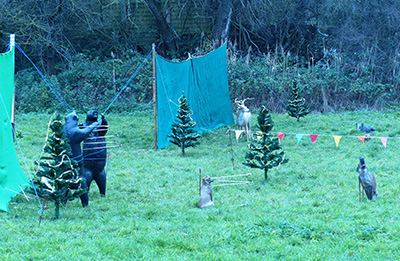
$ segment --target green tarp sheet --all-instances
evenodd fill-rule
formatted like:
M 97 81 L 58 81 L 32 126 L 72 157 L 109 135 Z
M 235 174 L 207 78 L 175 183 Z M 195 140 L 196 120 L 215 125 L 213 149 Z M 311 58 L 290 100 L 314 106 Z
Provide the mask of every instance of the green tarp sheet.
M 11 118 L 12 103 L 13 99 L 14 87 L 14 48 L 11 50 L 0 55 L 0 120 L 1 124 L 0 129 L 0 210 L 9 212 L 8 203 L 12 198 L 29 184 L 29 181 L 21 168 L 16 155 L 15 147 L 13 141 Z
M 158 149 L 164 148 L 171 144 L 166 136 L 172 133 L 171 129 L 172 123 L 176 120 L 176 116 L 179 104 L 178 100 L 181 96 L 183 90 L 193 113 L 192 117 L 196 124 L 196 130 L 200 133 L 206 132 L 223 126 L 227 126 L 234 123 L 232 110 L 229 95 L 226 49 L 226 43 L 216 50 L 202 57 L 190 59 L 181 63 L 175 63 L 168 61 L 157 55 L 156 56 L 157 106 L 157 143 Z

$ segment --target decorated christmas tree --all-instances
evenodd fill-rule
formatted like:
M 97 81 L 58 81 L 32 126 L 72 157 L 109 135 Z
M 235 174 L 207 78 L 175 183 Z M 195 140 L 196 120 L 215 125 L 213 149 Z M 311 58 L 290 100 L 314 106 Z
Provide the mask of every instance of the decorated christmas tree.
M 171 129 L 173 134 L 168 135 L 170 142 L 180 147 L 182 152 L 183 157 L 185 153 L 185 148 L 195 147 L 200 143 L 196 140 L 201 136 L 198 134 L 196 134 L 196 130 L 194 128 L 196 124 L 191 117 L 192 113 L 191 109 L 183 92 L 182 91 L 182 95 L 179 99 L 179 108 L 176 115 L 177 119 L 172 125 Z
M 290 100 L 289 100 L 287 105 L 287 109 L 289 116 L 296 118 L 298 122 L 300 119 L 300 117 L 304 117 L 308 114 L 310 113 L 308 107 L 305 102 L 305 99 L 303 98 L 299 89 L 296 81 L 294 81 L 292 87 L 292 89 L 290 93 Z
M 262 106 L 257 118 L 258 125 L 257 126 L 260 130 L 252 140 L 252 142 L 248 145 L 249 151 L 246 153 L 245 158 L 246 161 L 243 164 L 252 168 L 256 168 L 263 169 L 265 176 L 265 181 L 268 177 L 268 170 L 275 167 L 278 168 L 282 164 L 288 162 L 288 159 L 285 158 L 286 154 L 282 149 L 278 138 L 275 133 L 270 133 L 273 128 L 273 122 L 271 116 L 265 106 Z
M 80 185 L 87 181 L 83 178 L 78 176 L 78 163 L 74 160 L 70 158 L 71 153 L 71 149 L 64 132 L 63 127 L 62 117 L 59 113 L 54 114 L 49 123 L 49 128 L 42 154 L 39 160 L 34 162 L 38 167 L 38 171 L 34 174 L 33 181 L 37 194 L 43 198 L 47 198 L 55 203 L 55 219 L 59 219 L 59 209 L 60 205 L 65 205 L 69 201 L 76 199 L 81 195 L 86 192 L 87 189 L 82 189 Z

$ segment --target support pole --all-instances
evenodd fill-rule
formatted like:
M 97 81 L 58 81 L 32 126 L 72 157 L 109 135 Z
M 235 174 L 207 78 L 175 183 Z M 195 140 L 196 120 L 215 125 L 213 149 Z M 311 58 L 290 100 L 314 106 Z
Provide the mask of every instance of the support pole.
M 199 170 L 199 194 L 201 197 L 201 190 L 202 182 L 202 178 L 201 167 Z
M 11 112 L 11 117 L 10 121 L 11 121 L 13 137 L 13 138 L 15 142 L 15 86 L 14 84 L 14 89 L 12 105 Z M 15 34 L 10 34 L 10 49 L 11 51 L 14 47 L 15 43 Z M 14 66 L 13 74 L 14 72 L 15 74 L 14 69 L 15 71 L 15 65 Z M 15 58 L 14 59 L 13 65 L 14 64 L 15 64 Z M 14 54 L 15 56 L 15 51 Z
M 10 50 L 14 47 L 15 43 L 15 34 L 10 34 Z
M 153 66 L 153 93 L 154 111 L 154 138 L 155 142 L 154 147 L 157 152 L 158 149 L 158 144 L 157 146 L 158 141 L 157 130 L 157 92 L 156 73 L 155 54 L 155 45 L 153 42 L 152 47 Z
M 235 170 L 234 161 L 233 149 L 232 144 L 231 129 L 229 129 L 230 147 L 231 145 L 231 157 L 233 168 L 233 170 Z
M 12 104 L 11 113 L 11 121 L 13 136 L 15 142 L 15 85 L 14 87 L 14 91 Z

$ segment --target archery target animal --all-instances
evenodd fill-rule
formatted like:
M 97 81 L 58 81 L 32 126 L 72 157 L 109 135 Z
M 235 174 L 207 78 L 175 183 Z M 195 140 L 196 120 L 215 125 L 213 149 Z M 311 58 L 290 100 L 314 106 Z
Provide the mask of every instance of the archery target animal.
M 79 118 L 76 113 L 76 111 L 69 113 L 65 118 L 64 131 L 65 133 L 72 151 L 72 158 L 78 162 L 79 168 L 79 176 L 84 178 L 83 161 L 83 157 L 81 147 L 81 142 L 87 138 L 88 138 L 94 129 L 100 123 L 95 122 L 88 126 L 81 128 L 78 126 L 78 122 Z M 80 196 L 81 202 L 83 207 L 87 206 L 89 202 L 88 198 L 88 194 L 87 192 Z M 86 183 L 83 183 L 82 187 L 85 188 L 87 187 Z
M 368 200 L 376 199 L 377 195 L 378 195 L 376 185 L 376 180 L 374 174 L 369 171 L 368 170 L 365 160 L 361 155 L 359 161 L 357 168 L 357 172 L 359 173 L 358 179 L 359 177 L 359 201 L 361 201 L 361 195 L 362 193 L 364 197 L 363 191 L 367 196 Z M 361 192 L 361 185 L 363 190 Z
M 207 176 L 202 179 L 202 185 L 200 189 L 199 206 L 201 208 L 205 208 L 213 205 L 214 204 L 212 194 L 212 189 L 211 184 L 214 180 L 211 177 Z
M 84 175 L 86 179 L 86 183 L 89 191 L 93 179 L 96 183 L 102 196 L 106 196 L 106 174 L 105 169 L 107 153 L 106 142 L 105 136 L 108 130 L 108 122 L 103 114 L 101 117 L 101 123 L 99 127 L 96 127 L 94 131 L 90 133 L 89 137 L 83 142 L 84 170 Z M 87 116 L 86 121 L 83 125 L 88 126 L 98 122 L 98 110 L 92 110 L 87 112 Z

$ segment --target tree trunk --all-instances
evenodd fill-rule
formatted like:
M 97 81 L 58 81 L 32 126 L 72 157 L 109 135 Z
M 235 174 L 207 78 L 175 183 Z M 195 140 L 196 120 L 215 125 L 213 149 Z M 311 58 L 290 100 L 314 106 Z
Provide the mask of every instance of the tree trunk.
M 185 141 L 181 141 L 181 145 L 182 157 L 184 157 L 185 153 L 185 149 L 186 145 L 185 147 Z
M 119 1 L 121 2 L 120 9 L 121 7 L 121 29 L 122 33 L 121 34 L 124 38 L 126 34 L 127 22 L 127 2 L 128 1 L 124 0 Z
M 171 56 L 175 54 L 176 54 L 178 49 L 176 41 L 172 34 L 172 31 L 163 14 L 161 6 L 161 2 L 158 0 L 144 0 L 144 1 L 149 9 L 153 15 L 155 20 L 161 37 L 165 45 L 166 56 L 172 57 Z
M 54 51 L 51 46 L 48 46 L 46 51 L 47 63 L 47 71 L 48 75 L 54 75 L 55 73 L 55 55 Z
M 264 170 L 265 174 L 264 172 L 265 176 L 265 180 L 269 179 L 268 178 L 268 173 L 267 175 L 268 169 L 266 169 Z
M 329 112 L 328 98 L 327 97 L 326 90 L 324 86 L 321 86 L 321 91 L 323 102 L 323 112 Z
M 227 40 L 229 33 L 230 23 L 232 12 L 233 7 L 232 0 L 221 0 L 219 5 L 218 12 L 216 17 L 216 21 L 214 26 L 213 41 L 213 45 L 214 49 L 218 48 L 219 47 Z
M 55 220 L 59 219 L 59 203 L 55 203 L 55 217 L 52 218 L 51 221 L 55 221 Z

